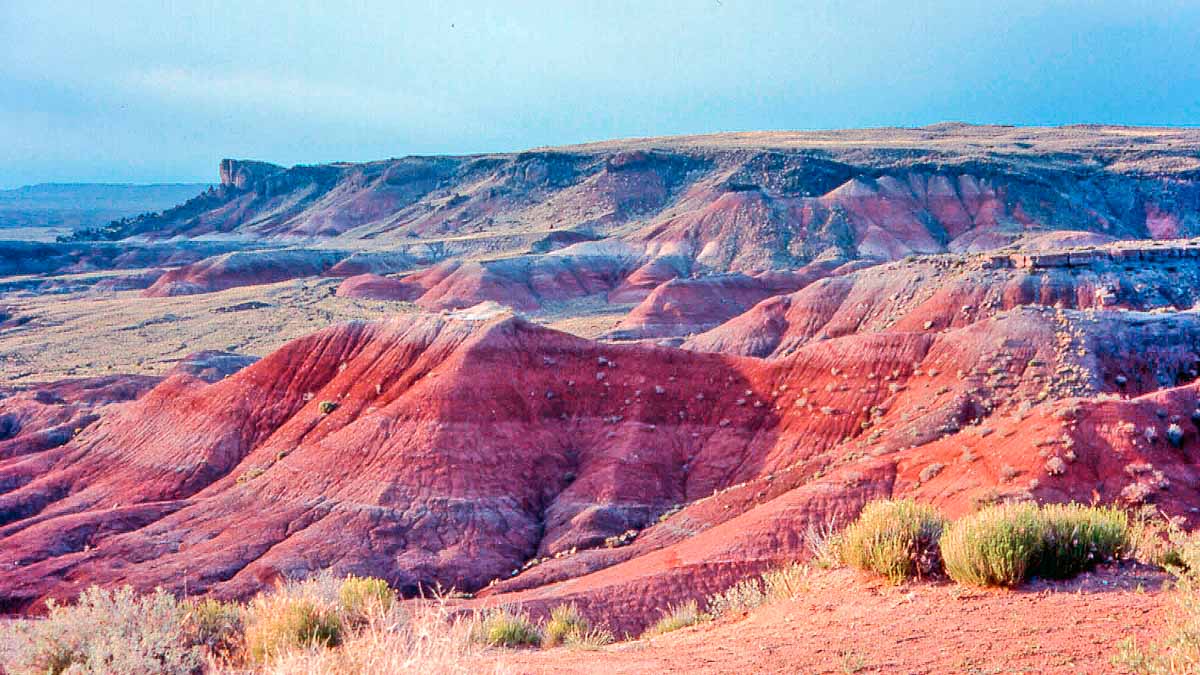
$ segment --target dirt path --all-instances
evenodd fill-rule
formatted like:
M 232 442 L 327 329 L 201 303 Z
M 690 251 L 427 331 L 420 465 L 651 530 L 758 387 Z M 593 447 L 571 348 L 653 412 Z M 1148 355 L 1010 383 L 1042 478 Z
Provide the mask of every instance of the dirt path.
M 561 649 L 488 655 L 502 670 L 520 673 L 593 673 L 600 675 L 639 673 L 1117 673 L 1111 662 L 1118 641 L 1130 635 L 1149 640 L 1162 628 L 1168 593 L 1161 589 L 1166 575 L 1142 567 L 1092 573 L 1070 582 L 1041 583 L 1016 591 L 977 591 L 946 583 L 892 588 L 862 579 L 847 570 L 817 574 L 810 591 L 798 598 L 762 608 L 743 618 L 710 624 L 654 638 L 615 645 L 596 653 Z

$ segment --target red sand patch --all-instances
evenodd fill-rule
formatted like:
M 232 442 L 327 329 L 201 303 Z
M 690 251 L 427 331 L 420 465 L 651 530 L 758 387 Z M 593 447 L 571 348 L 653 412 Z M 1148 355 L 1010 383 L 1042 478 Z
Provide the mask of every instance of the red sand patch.
M 519 673 L 593 673 L 599 675 L 630 673 L 1100 673 L 1116 671 L 1111 662 L 1118 641 L 1132 634 L 1141 642 L 1155 638 L 1163 627 L 1168 594 L 1161 588 L 1166 575 L 1143 567 L 1100 570 L 1067 582 L 1037 583 L 1016 591 L 975 590 L 944 582 L 891 587 L 844 570 L 815 574 L 811 590 L 795 599 L 764 607 L 743 618 L 724 620 L 649 639 L 617 644 L 594 653 L 561 648 L 545 651 L 491 652 L 477 664 L 481 672 L 488 667 Z

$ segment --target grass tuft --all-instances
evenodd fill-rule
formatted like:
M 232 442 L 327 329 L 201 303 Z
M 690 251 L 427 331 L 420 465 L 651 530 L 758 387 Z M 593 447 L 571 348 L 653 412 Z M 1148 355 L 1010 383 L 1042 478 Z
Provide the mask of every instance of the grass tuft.
M 387 613 L 392 609 L 396 599 L 395 593 L 384 580 L 371 577 L 359 577 L 351 575 L 342 581 L 338 590 L 339 609 L 350 623 L 361 623 Z
M 251 663 L 263 664 L 278 658 L 288 651 L 337 646 L 341 641 L 345 627 L 335 607 L 303 592 L 303 586 L 292 587 L 284 586 L 273 593 L 256 596 L 248 606 L 245 631 L 246 656 Z
M 551 611 L 549 619 L 545 625 L 543 632 L 542 647 L 553 647 L 564 643 L 573 636 L 584 634 L 591 630 L 590 624 L 574 604 L 556 606 Z
M 710 615 L 700 612 L 698 604 L 695 599 L 669 607 L 660 619 L 644 631 L 642 637 L 649 637 L 664 634 L 703 622 L 712 619 Z
M 539 646 L 543 636 L 525 612 L 504 607 L 486 610 L 477 616 L 471 632 L 471 640 L 476 643 L 499 647 Z
M 1172 594 L 1174 607 L 1167 613 L 1168 621 L 1166 632 L 1161 638 L 1147 645 L 1139 645 L 1135 638 L 1129 637 L 1119 642 L 1112 663 L 1126 671 L 1148 675 L 1168 675 L 1200 672 L 1200 538 L 1195 534 L 1187 535 L 1177 528 L 1172 528 L 1169 533 L 1174 564 L 1167 568 L 1178 577 Z

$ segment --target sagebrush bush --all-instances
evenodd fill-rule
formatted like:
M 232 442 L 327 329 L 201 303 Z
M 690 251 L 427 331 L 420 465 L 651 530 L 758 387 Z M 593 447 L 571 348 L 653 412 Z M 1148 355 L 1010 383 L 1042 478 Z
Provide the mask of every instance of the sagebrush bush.
M 694 599 L 683 603 L 671 606 L 665 611 L 659 620 L 644 631 L 643 637 L 665 634 L 677 630 L 709 620 L 711 616 L 700 611 L 698 604 Z
M 359 577 L 351 575 L 341 581 L 338 591 L 339 607 L 347 622 L 358 623 L 385 614 L 391 610 L 396 600 L 395 593 L 383 579 L 368 577 Z
M 59 605 L 50 600 L 46 619 L 18 624 L 15 657 L 5 667 L 13 674 L 105 673 L 124 674 L 156 673 L 185 675 L 198 671 L 201 665 L 201 649 L 189 640 L 184 624 L 185 610 L 175 598 L 161 589 L 141 596 L 128 586 L 112 591 L 93 586 L 84 591 L 75 605 Z
M 552 609 L 549 618 L 544 627 L 542 645 L 548 647 L 553 647 L 563 643 L 572 636 L 589 632 L 591 628 L 590 624 L 574 604 L 557 606 Z
M 257 595 L 247 607 L 244 638 L 247 658 L 251 663 L 266 663 L 289 651 L 317 647 L 329 647 L 339 644 L 343 635 L 344 626 L 336 608 L 329 603 L 283 586 L 274 593 Z
M 867 504 L 857 519 L 843 531 L 838 540 L 838 555 L 846 563 L 858 569 L 878 574 L 897 584 L 911 577 L 921 578 L 936 573 L 940 568 L 937 543 L 945 521 L 933 507 L 906 499 L 875 501 Z
M 981 586 L 1015 586 L 1035 575 L 1047 578 L 1068 578 L 1088 569 L 1099 562 L 1112 559 L 1128 548 L 1130 535 L 1127 514 L 1113 507 L 1086 507 L 1075 504 L 1042 506 L 1028 502 L 991 506 L 949 525 L 940 539 L 941 552 L 947 574 L 956 581 Z
M 469 637 L 473 642 L 502 647 L 535 646 L 540 645 L 542 637 L 537 625 L 533 623 L 525 612 L 503 607 L 486 610 L 476 618 Z
M 1087 507 L 1075 504 L 1050 504 L 1041 507 L 1042 539 L 1036 572 L 1039 577 L 1060 579 L 1072 577 L 1101 562 L 1111 561 L 1129 547 L 1129 521 L 1125 511 L 1111 507 Z
M 1014 586 L 1024 581 L 1036 562 L 1042 538 L 1042 525 L 1037 505 L 1033 503 L 992 505 L 950 524 L 940 538 L 941 555 L 946 572 L 954 581 L 982 586 Z

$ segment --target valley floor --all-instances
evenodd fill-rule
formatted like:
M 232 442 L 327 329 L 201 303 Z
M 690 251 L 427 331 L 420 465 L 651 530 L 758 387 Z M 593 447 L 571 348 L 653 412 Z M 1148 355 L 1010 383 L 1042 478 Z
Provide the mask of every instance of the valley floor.
M 563 650 L 492 652 L 467 668 L 471 671 L 517 673 L 592 673 L 599 675 L 646 673 L 1093 673 L 1122 672 L 1111 663 L 1119 641 L 1132 635 L 1141 643 L 1154 639 L 1162 630 L 1170 602 L 1163 573 L 1145 567 L 1128 567 L 1093 572 L 1066 582 L 1036 582 L 1014 591 L 973 590 L 950 583 L 918 583 L 894 588 L 845 570 L 816 573 L 811 590 L 795 599 L 763 607 L 740 620 L 709 623 L 662 636 L 613 645 L 598 652 Z

